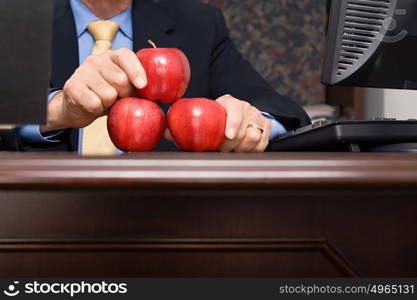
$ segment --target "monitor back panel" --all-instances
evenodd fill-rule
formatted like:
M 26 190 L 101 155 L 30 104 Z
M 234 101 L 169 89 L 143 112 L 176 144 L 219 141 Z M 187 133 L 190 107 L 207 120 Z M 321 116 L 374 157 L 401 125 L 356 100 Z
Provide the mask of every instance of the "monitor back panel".
M 417 0 L 386 0 L 382 1 L 376 0 L 332 0 L 330 19 L 328 29 L 326 53 L 322 77 L 323 83 L 328 84 L 382 88 L 407 89 L 417 89 L 417 61 L 416 57 L 417 49 Z
M 53 5 L 52 0 L 35 1 L 31 0 L 1 0 L 0 5 L 0 104 L 0 124 L 43 124 L 46 120 L 46 104 L 49 82 L 49 71 L 51 48 Z

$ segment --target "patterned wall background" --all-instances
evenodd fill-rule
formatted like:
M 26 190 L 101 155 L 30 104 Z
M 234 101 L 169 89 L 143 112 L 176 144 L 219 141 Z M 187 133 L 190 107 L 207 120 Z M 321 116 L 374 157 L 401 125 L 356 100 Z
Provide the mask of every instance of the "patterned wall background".
M 319 81 L 325 46 L 326 0 L 201 0 L 219 6 L 223 11 L 233 39 L 242 53 L 279 93 L 288 96 L 303 105 L 323 103 L 325 99 L 325 90 Z

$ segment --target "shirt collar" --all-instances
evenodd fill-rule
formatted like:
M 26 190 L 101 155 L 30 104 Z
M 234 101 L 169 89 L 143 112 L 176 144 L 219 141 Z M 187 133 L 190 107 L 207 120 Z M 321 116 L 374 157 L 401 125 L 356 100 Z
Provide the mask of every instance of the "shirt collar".
M 76 25 L 77 35 L 78 39 L 87 29 L 88 24 L 95 21 L 100 19 L 92 13 L 85 4 L 80 1 L 82 0 L 70 0 L 70 4 L 72 9 Z M 133 40 L 132 20 L 131 16 L 132 4 L 126 10 L 108 20 L 118 23 L 120 27 L 120 31 L 127 37 L 131 40 Z

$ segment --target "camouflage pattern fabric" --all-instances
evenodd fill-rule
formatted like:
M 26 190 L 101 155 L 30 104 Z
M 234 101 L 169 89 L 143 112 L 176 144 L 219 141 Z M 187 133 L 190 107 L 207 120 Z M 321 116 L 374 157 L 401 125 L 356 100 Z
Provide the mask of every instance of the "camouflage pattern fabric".
M 201 0 L 217 6 L 224 12 L 233 39 L 241 52 L 253 65 L 257 70 L 280 94 L 285 95 L 295 100 L 302 105 L 320 104 L 325 102 L 325 88 L 320 82 L 320 76 L 325 46 L 326 6 L 326 0 Z

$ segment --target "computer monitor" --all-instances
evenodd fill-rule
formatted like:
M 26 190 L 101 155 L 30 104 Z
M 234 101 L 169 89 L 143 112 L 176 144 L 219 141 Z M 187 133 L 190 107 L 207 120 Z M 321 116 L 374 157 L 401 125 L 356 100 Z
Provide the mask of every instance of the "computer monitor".
M 331 3 L 325 61 L 322 76 L 322 82 L 329 85 L 340 85 L 400 89 L 417 89 L 417 0 L 333 0 Z
M 25 124 L 43 124 L 46 120 L 46 102 L 49 84 L 49 71 L 51 52 L 51 36 L 53 19 L 53 0 L 36 1 L 32 0 L 0 0 L 0 113 L 0 128 L 5 128 L 4 124 L 18 125 Z
M 0 150 L 19 150 L 19 145 L 15 129 L 15 125 L 32 124 L 44 124 L 46 120 L 46 102 L 49 84 L 49 71 L 51 52 L 51 38 L 53 18 L 53 0 L 36 1 L 32 0 L 0 0 L 0 116 Z

